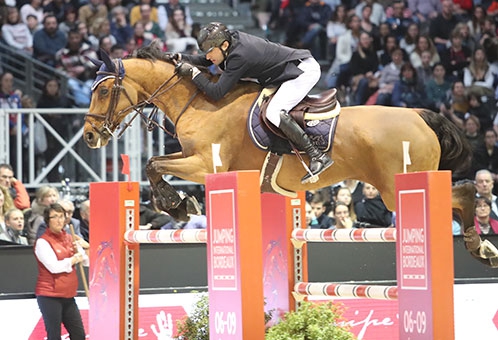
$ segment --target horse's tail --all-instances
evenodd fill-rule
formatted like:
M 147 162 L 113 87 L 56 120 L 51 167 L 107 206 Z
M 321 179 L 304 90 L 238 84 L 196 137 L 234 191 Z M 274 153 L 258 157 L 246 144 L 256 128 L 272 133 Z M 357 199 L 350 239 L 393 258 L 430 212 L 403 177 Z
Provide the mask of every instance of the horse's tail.
M 418 112 L 427 125 L 436 133 L 441 147 L 441 155 L 438 170 L 451 170 L 454 174 L 465 173 L 471 165 L 472 149 L 469 142 L 460 129 L 452 122 L 445 117 L 430 110 L 426 109 L 420 109 Z

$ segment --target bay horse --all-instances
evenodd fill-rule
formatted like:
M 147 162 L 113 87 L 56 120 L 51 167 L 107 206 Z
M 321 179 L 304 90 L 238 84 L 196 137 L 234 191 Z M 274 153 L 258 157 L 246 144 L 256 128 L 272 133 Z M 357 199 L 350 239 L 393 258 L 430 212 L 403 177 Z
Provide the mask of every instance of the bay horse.
M 114 132 L 128 114 L 133 113 L 145 116 L 142 111 L 145 105 L 152 104 L 162 110 L 175 125 L 175 134 L 182 148 L 181 152 L 160 156 L 151 157 L 147 164 L 146 171 L 158 207 L 179 219 L 188 218 L 187 213 L 197 211 L 189 198 L 180 197 L 173 187 L 164 181 L 162 176 L 168 174 L 187 180 L 203 184 L 206 175 L 214 172 L 212 144 L 220 144 L 221 166 L 217 167 L 218 172 L 262 169 L 267 153 L 256 146 L 251 139 L 247 127 L 248 112 L 262 90 L 259 84 L 248 82 L 241 82 L 221 100 L 213 101 L 199 91 L 191 81 L 177 76 L 173 63 L 160 60 L 160 54 L 151 49 L 145 57 L 111 60 L 105 53 L 93 89 L 91 102 L 84 126 L 84 139 L 89 148 L 98 148 L 106 145 Z M 395 193 L 394 182 L 395 174 L 403 172 L 403 141 L 410 141 L 410 164 L 407 171 L 457 170 L 470 161 L 471 149 L 462 132 L 452 123 L 441 115 L 426 109 L 422 109 L 376 106 L 353 106 L 342 108 L 336 126 L 332 154 L 335 163 L 319 176 L 319 181 L 302 185 L 300 179 L 306 173 L 302 163 L 295 154 L 283 154 L 281 168 L 276 178 L 276 184 L 289 192 L 319 189 L 347 179 L 355 179 L 372 184 L 378 189 L 388 210 L 395 211 Z M 458 195 L 453 197 L 453 207 L 460 216 L 465 229 L 473 225 L 473 210 L 474 190 L 457 190 Z

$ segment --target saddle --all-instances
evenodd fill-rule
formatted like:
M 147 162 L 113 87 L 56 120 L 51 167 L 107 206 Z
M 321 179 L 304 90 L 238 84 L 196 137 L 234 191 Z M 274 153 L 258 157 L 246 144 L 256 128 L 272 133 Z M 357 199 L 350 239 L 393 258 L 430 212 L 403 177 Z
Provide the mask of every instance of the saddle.
M 327 114 L 335 108 L 337 104 L 337 97 L 336 99 L 337 90 L 333 88 L 316 95 L 308 95 L 289 112 L 292 118 L 305 130 L 305 119 L 307 114 L 312 114 L 320 116 L 320 113 Z M 267 119 L 266 114 L 266 110 L 270 102 L 276 91 L 264 97 L 261 103 L 260 116 L 262 123 L 272 132 L 280 137 L 287 139 L 280 130 Z

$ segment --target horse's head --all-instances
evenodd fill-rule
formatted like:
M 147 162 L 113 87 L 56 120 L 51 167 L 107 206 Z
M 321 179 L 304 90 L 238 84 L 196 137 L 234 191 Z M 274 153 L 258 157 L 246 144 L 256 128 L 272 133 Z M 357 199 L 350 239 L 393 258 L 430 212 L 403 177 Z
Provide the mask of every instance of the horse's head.
M 84 128 L 84 140 L 90 148 L 99 148 L 106 145 L 116 129 L 121 123 L 126 116 L 134 107 L 138 99 L 138 92 L 133 85 L 135 83 L 125 80 L 125 70 L 121 59 L 111 60 L 107 54 L 102 53 L 103 62 L 95 61 L 100 67 L 95 80 L 92 86 L 92 97 L 89 110 L 86 116 Z

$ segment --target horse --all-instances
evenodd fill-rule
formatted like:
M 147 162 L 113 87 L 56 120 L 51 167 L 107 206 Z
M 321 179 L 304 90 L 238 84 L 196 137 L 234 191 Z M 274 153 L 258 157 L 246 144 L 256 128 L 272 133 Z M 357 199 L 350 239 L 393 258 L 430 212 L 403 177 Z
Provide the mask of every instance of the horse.
M 221 164 L 216 168 L 217 172 L 252 170 L 261 170 L 269 153 L 257 147 L 250 137 L 247 127 L 248 113 L 262 90 L 261 86 L 252 82 L 239 82 L 232 91 L 219 101 L 214 101 L 199 91 L 190 80 L 177 76 L 174 63 L 160 60 L 159 52 L 154 55 L 153 48 L 145 58 L 111 59 L 104 55 L 93 90 L 89 110 L 85 119 L 83 138 L 90 148 L 98 148 L 106 145 L 126 116 L 133 112 L 152 122 L 142 111 L 145 105 L 152 104 L 163 111 L 175 126 L 175 134 L 182 148 L 181 152 L 160 156 L 152 156 L 146 165 L 146 172 L 158 207 L 174 216 L 184 217 L 195 209 L 188 197 L 180 197 L 172 187 L 161 176 L 168 174 L 187 180 L 203 184 L 206 175 L 214 172 L 212 144 L 219 144 Z M 426 109 L 374 106 L 351 106 L 341 108 L 337 122 L 331 156 L 336 162 L 320 175 L 318 181 L 301 185 L 300 178 L 306 173 L 302 158 L 291 153 L 282 155 L 280 169 L 275 179 L 275 184 L 287 192 L 293 192 L 319 189 L 347 179 L 355 179 L 372 184 L 377 188 L 387 208 L 395 211 L 395 194 L 394 181 L 395 175 L 404 171 L 403 141 L 409 141 L 411 149 L 409 153 L 411 164 L 406 167 L 409 172 L 440 170 L 458 170 L 470 161 L 471 149 L 462 132 L 444 116 Z M 473 209 L 465 209 L 474 198 L 472 190 L 458 190 L 458 197 L 453 198 L 454 207 L 466 229 L 473 225 Z

